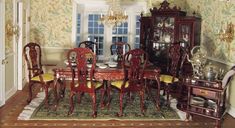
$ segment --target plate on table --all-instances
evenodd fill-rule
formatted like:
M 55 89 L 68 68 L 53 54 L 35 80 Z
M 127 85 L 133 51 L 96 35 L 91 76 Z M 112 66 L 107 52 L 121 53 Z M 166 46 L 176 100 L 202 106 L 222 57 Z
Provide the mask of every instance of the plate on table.
M 108 66 L 112 68 L 117 67 L 117 63 L 113 62 L 114 63 L 108 63 Z
M 98 66 L 100 69 L 104 69 L 107 68 L 107 65 L 103 64 L 101 64 Z
M 87 67 L 90 68 L 92 67 L 92 64 L 87 64 Z
M 103 65 L 105 64 L 102 63 L 96 63 L 96 66 L 100 67 L 98 66 Z

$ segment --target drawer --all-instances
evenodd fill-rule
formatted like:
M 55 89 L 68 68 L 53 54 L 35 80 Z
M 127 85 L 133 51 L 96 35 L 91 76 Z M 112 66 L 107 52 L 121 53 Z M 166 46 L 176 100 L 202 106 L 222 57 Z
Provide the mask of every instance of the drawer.
M 192 93 L 196 95 L 205 97 L 206 98 L 214 99 L 218 99 L 218 97 L 217 92 L 207 90 L 203 89 L 193 88 L 193 89 Z

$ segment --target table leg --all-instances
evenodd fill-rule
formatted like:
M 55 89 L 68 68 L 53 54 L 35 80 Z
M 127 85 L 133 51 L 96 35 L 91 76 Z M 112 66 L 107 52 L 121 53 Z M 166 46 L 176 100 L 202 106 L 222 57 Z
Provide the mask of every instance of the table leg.
M 110 95 L 111 91 L 111 81 L 108 81 L 107 84 L 107 89 L 106 87 L 107 91 L 108 105 L 108 109 L 110 109 L 110 105 L 111 99 Z
M 55 97 L 54 104 L 56 110 L 58 103 L 58 101 L 59 99 L 57 93 L 58 95 L 57 86 L 57 85 L 59 78 L 55 78 L 54 81 L 54 86 L 53 84 L 54 92 L 54 99 Z
M 157 84 L 157 99 L 156 106 L 157 110 L 160 110 L 160 81 L 159 77 L 156 78 Z
M 105 105 L 104 100 L 106 99 L 104 99 L 106 88 L 106 81 L 103 81 L 103 88 L 101 90 L 101 109 L 104 109 Z

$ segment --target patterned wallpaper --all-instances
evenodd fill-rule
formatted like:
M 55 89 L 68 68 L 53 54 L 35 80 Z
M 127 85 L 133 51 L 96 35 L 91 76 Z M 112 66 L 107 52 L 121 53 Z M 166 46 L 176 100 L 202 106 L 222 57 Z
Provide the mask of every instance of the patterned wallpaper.
M 202 32 L 201 43 L 203 47 L 207 50 L 209 56 L 213 58 L 217 59 L 223 62 L 235 63 L 235 55 L 234 57 L 235 51 L 235 40 L 234 40 L 230 43 L 224 41 L 220 41 L 218 38 L 218 31 L 222 28 L 220 27 L 225 28 L 226 24 L 229 22 L 231 22 L 235 24 L 235 2 L 233 1 L 228 2 L 217 0 L 197 0 L 197 2 L 194 1 L 196 0 L 187 0 L 186 7 L 189 14 L 192 14 L 193 11 L 196 11 L 196 14 L 202 18 Z
M 192 12 L 196 11 L 196 14 L 202 18 L 202 37 L 201 44 L 205 49 L 209 49 L 214 52 L 208 52 L 209 56 L 223 61 L 234 62 L 235 60 L 235 56 L 231 56 L 235 53 L 235 46 L 234 41 L 230 43 L 225 42 L 218 40 L 218 30 L 223 26 L 229 21 L 234 21 L 235 11 L 235 3 L 233 2 L 228 3 L 218 0 L 197 0 L 197 2 L 194 0 L 168 0 L 171 6 L 175 6 L 175 5 L 188 12 L 188 15 L 192 15 Z M 31 30 L 30 39 L 31 41 L 40 42 L 43 46 L 50 47 L 70 47 L 71 43 L 71 38 L 72 16 L 72 0 L 31 0 Z M 158 7 L 162 0 L 152 0 L 152 5 Z
M 5 17 L 5 22 L 11 24 L 13 23 L 13 4 L 12 0 L 6 0 L 5 3 L 6 1 L 5 6 L 5 14 L 6 12 Z M 12 52 L 13 52 L 13 36 L 8 36 L 6 33 L 5 35 L 5 53 L 8 54 Z
M 31 0 L 31 6 L 30 11 L 31 9 L 31 14 L 30 35 L 30 41 L 39 43 L 43 46 L 48 47 L 67 47 L 71 45 L 71 41 L 72 13 L 72 0 Z
M 30 37 L 30 41 L 37 42 L 39 42 L 42 46 L 49 47 L 71 47 L 72 41 L 71 43 L 72 17 L 72 1 L 74 0 L 31 0 L 31 27 L 30 25 L 31 30 Z M 182 5 L 184 2 L 181 0 L 176 0 L 181 2 L 177 2 L 174 0 L 170 0 L 170 2 L 173 2 L 179 4 L 177 5 Z M 153 0 L 153 5 L 155 5 L 159 4 L 163 0 Z M 174 5 L 173 3 L 172 6 Z

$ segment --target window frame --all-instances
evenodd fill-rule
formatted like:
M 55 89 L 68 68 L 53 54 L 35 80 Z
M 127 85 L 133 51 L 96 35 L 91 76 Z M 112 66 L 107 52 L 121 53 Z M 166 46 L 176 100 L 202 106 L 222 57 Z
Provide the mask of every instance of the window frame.
M 72 34 L 72 38 L 73 46 L 75 46 L 76 42 L 76 30 L 73 29 L 77 27 L 76 26 L 77 22 L 75 17 L 79 12 L 81 15 L 81 26 L 80 37 L 81 41 L 87 40 L 88 36 L 88 15 L 91 14 L 106 14 L 109 8 L 109 6 L 106 0 L 98 0 L 100 1 L 94 0 L 85 1 L 83 0 L 73 0 L 73 17 Z M 132 49 L 135 48 L 136 28 L 136 15 L 140 15 L 142 13 L 140 12 L 145 12 L 147 8 L 147 2 L 145 1 L 140 1 L 136 2 L 130 1 L 128 2 L 124 1 L 126 2 L 121 2 L 122 6 L 122 8 L 126 10 L 128 17 L 128 21 L 127 19 L 128 25 L 128 42 L 126 43 L 129 43 Z M 110 58 L 110 46 L 112 43 L 112 33 L 112 28 L 107 26 L 108 25 L 104 25 L 104 37 L 103 52 L 104 54 L 99 56 L 99 58 L 106 59 Z

